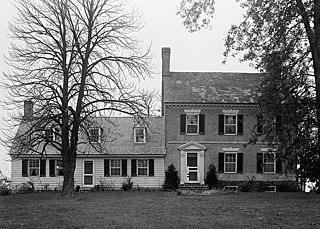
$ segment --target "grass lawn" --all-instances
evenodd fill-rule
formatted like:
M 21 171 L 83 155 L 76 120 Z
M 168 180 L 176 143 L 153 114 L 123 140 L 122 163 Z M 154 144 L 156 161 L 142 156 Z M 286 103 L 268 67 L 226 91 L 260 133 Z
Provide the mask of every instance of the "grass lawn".
M 301 193 L 218 193 L 208 196 L 179 196 L 174 193 L 166 192 L 124 192 L 116 191 L 112 192 L 82 193 L 73 198 L 66 198 L 54 193 L 47 193 L 19 194 L 8 196 L 0 196 L 0 228 L 129 228 L 281 228 L 320 228 L 320 195 Z

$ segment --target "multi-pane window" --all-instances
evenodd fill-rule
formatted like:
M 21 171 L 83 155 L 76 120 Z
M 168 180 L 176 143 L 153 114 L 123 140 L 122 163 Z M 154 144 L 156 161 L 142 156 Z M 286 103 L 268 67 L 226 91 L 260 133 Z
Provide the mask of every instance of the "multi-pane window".
M 89 134 L 90 142 L 93 143 L 100 143 L 100 135 L 101 129 L 97 127 L 93 127 L 95 128 L 90 128 L 89 130 Z
M 111 174 L 111 176 L 120 176 L 121 172 L 121 160 L 119 159 L 113 159 L 115 160 L 110 160 Z
M 134 143 L 146 143 L 146 131 L 145 127 L 135 127 L 134 130 Z
M 225 134 L 237 134 L 237 115 L 225 115 Z
M 148 160 L 146 159 L 140 159 L 136 160 L 138 161 L 138 175 L 145 176 L 147 175 L 148 167 Z
M 63 161 L 61 160 L 57 160 L 56 162 L 56 166 L 57 176 L 63 176 Z
M 33 160 L 29 160 L 29 175 L 32 176 L 38 176 L 39 174 L 39 169 L 40 167 L 39 160 L 37 160 L 31 159 Z
M 186 117 L 186 128 L 187 134 L 198 134 L 198 127 L 199 121 L 198 117 L 200 116 L 196 115 L 191 115 L 187 114 Z
M 45 129 L 45 137 L 47 141 L 54 141 L 55 140 L 54 137 L 54 132 L 52 128 L 47 128 L 49 129 Z
M 275 154 L 273 153 L 264 153 L 263 157 L 264 163 L 264 172 L 269 173 L 274 173 L 275 171 Z
M 225 159 L 225 172 L 229 172 L 232 173 L 236 172 L 236 164 L 237 154 L 235 153 L 225 153 L 224 157 Z

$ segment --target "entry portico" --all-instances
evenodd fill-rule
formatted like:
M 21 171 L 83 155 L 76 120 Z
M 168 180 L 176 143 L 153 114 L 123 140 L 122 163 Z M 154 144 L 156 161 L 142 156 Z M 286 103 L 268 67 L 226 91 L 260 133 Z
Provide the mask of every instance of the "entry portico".
M 192 141 L 189 142 L 178 147 L 178 149 L 180 152 L 180 159 L 181 177 L 180 184 L 191 183 L 205 184 L 204 177 L 204 153 L 207 148 L 207 147 L 196 142 Z

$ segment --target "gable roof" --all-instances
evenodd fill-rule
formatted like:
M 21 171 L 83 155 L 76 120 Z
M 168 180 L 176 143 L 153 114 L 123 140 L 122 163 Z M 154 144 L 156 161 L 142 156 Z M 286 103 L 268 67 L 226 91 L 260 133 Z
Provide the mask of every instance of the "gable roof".
M 146 144 L 134 144 L 134 119 L 131 117 L 109 117 L 107 122 L 102 117 L 101 124 L 102 129 L 103 127 L 102 141 L 102 145 L 104 149 L 104 154 L 119 155 L 165 155 L 164 130 L 164 117 L 149 117 L 147 120 L 148 126 L 146 130 Z
M 170 76 L 163 77 L 164 97 L 164 102 L 183 103 L 257 103 L 257 91 L 261 81 L 261 74 L 257 73 L 242 73 L 220 72 L 170 72 Z
M 130 117 L 97 117 L 95 121 L 96 122 L 95 127 L 102 127 L 102 138 L 101 140 L 102 152 L 98 152 L 89 144 L 79 144 L 78 149 L 80 152 L 78 156 L 99 155 L 112 157 L 113 155 L 117 156 L 126 155 L 165 155 L 164 130 L 164 117 L 148 117 L 146 120 L 147 125 L 146 130 L 146 144 L 134 144 L 134 127 L 135 125 L 134 118 Z M 59 155 L 59 152 L 51 146 L 47 146 L 46 151 L 46 155 Z M 28 127 L 29 129 L 28 123 L 22 123 L 19 127 L 17 133 L 18 134 L 24 133 Z M 10 154 L 15 157 L 19 154 L 15 148 L 15 146 L 12 146 Z M 79 142 L 83 142 L 83 136 L 79 135 Z

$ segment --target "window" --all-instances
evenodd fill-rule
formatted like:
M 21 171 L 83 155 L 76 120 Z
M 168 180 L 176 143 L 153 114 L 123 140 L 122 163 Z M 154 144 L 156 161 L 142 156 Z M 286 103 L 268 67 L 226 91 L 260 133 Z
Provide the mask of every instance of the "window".
M 238 114 L 222 114 L 218 115 L 218 134 L 221 135 L 243 135 L 243 117 L 245 116 Z
M 186 118 L 186 128 L 187 134 L 198 134 L 198 115 L 188 115 L 187 113 Z
M 31 159 L 33 160 L 29 160 L 29 175 L 32 176 L 38 176 L 39 174 L 39 169 L 40 167 L 39 160 L 37 160 Z
M 47 141 L 54 141 L 55 137 L 54 139 L 54 132 L 52 128 L 49 128 L 45 130 L 45 137 Z
M 147 175 L 148 167 L 148 160 L 146 159 L 138 159 L 138 175 L 141 176 L 145 176 Z
M 111 176 L 120 176 L 121 166 L 121 160 L 119 159 L 115 159 L 117 160 L 110 160 L 111 168 Z
M 239 148 L 234 148 L 230 147 L 232 148 L 222 148 L 224 152 L 218 154 L 218 172 L 221 173 L 243 173 L 243 158 L 244 160 L 243 153 L 239 152 L 238 153 Z
M 45 177 L 46 175 L 46 160 L 44 159 L 33 159 L 29 160 L 25 159 L 22 159 L 22 176 L 25 177 L 32 176 L 36 176 Z
M 144 127 L 134 127 L 134 143 L 146 143 L 146 128 Z
M 101 132 L 101 128 L 95 127 L 94 128 L 90 128 L 89 131 L 89 139 L 91 143 L 100 143 Z
M 84 161 L 84 186 L 93 186 L 94 182 L 93 184 L 93 161 Z
M 56 168 L 56 172 L 57 176 L 63 176 L 63 161 L 61 160 L 56 160 L 56 165 L 57 163 Z
M 237 154 L 235 153 L 225 153 L 225 172 L 228 173 L 235 173 L 237 171 L 236 168 L 237 162 L 236 164 Z
M 235 115 L 225 115 L 225 134 L 237 134 L 237 116 Z
M 274 173 L 275 171 L 275 154 L 273 153 L 264 153 L 263 158 L 264 163 L 264 167 L 263 172 L 268 173 Z
M 61 176 L 63 176 L 63 161 L 60 159 L 50 159 L 49 162 L 49 173 L 50 177 Z

